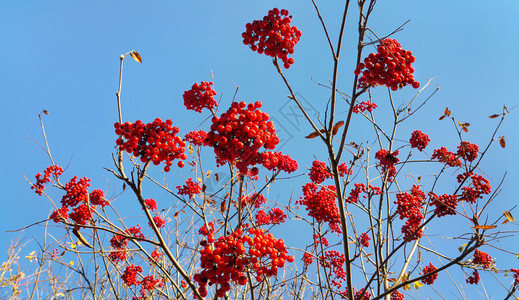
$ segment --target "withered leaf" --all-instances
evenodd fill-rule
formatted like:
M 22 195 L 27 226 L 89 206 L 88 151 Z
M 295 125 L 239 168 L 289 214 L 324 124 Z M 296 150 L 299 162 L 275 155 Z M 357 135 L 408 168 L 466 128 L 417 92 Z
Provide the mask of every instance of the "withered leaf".
M 447 116 L 443 115 L 438 119 L 440 120 L 442 120 Z
M 311 133 L 304 138 L 311 139 L 312 139 L 318 136 L 319 136 L 319 132 L 322 133 L 326 132 L 325 131 L 325 129 L 321 129 L 321 130 L 313 132 L 314 133 Z
M 219 181 L 219 174 L 217 173 L 214 174 L 216 181 Z
M 451 112 L 447 107 L 444 112 L 445 117 L 446 116 L 450 116 L 451 114 Z
M 226 202 L 225 200 L 223 201 L 222 202 L 220 206 L 220 210 L 222 213 L 226 211 Z
M 341 126 L 345 125 L 344 124 L 344 121 L 341 121 L 337 122 L 334 126 L 332 130 L 332 135 L 336 135 Z
M 178 210 L 176 213 L 175 211 L 174 218 L 177 218 L 179 214 Z
M 503 213 L 508 221 L 513 222 L 517 221 L 515 220 L 510 212 L 511 211 L 504 211 Z
M 207 187 L 204 183 L 202 186 L 202 193 L 206 193 L 205 192 L 207 188 Z
M 494 114 L 488 117 L 491 118 L 491 119 L 499 117 L 501 114 Z
M 506 144 L 504 137 L 501 137 L 500 140 L 500 146 L 503 148 L 505 148 Z
M 372 253 L 367 254 L 365 256 L 366 258 L 374 254 Z
M 43 113 L 47 115 L 50 113 L 46 110 L 43 110 Z
M 466 127 L 462 127 L 462 129 L 464 132 L 468 132 L 468 129 Z
M 481 229 L 483 230 L 496 228 L 498 226 L 494 225 L 478 225 L 473 227 L 475 228 L 473 229 Z
M 140 55 L 137 51 L 133 50 L 130 53 L 131 57 L 136 61 L 140 63 L 142 63 L 142 59 Z
M 126 185 L 127 184 L 123 183 L 123 191 L 127 190 L 126 189 Z

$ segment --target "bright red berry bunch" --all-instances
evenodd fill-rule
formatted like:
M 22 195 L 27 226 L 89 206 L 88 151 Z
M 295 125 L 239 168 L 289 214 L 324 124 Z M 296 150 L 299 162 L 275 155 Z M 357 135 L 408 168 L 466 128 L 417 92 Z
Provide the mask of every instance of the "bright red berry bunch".
M 259 164 L 265 162 L 260 153 L 261 149 L 274 149 L 279 142 L 273 122 L 269 121 L 269 115 L 258 109 L 263 105 L 260 101 L 248 104 L 243 102 L 233 102 L 230 109 L 219 117 L 212 117 L 211 131 L 207 135 L 204 144 L 213 147 L 216 155 L 218 164 L 222 165 L 226 162 L 236 165 L 242 174 L 248 174 L 248 166 Z M 268 166 L 277 166 L 279 161 L 277 157 L 270 160 Z
M 436 206 L 435 213 L 438 217 L 449 215 L 456 215 L 456 210 L 458 203 L 458 199 L 456 195 L 452 195 L 446 194 L 439 196 L 433 193 L 429 193 L 431 200 L 430 205 Z
M 387 173 L 386 177 L 389 182 L 392 182 L 393 179 L 396 175 L 396 169 L 394 165 L 400 161 L 397 157 L 399 153 L 398 149 L 392 153 L 385 149 L 381 149 L 375 153 L 375 158 L 380 161 L 380 166 L 382 166 L 382 173 L 385 174 Z
M 336 203 L 336 189 L 334 185 L 324 186 L 319 190 L 317 185 L 313 183 L 307 183 L 303 188 L 303 196 L 295 203 L 306 206 L 309 216 L 314 218 L 318 222 L 328 222 L 329 225 L 333 232 L 340 233 L 342 232 L 340 228 L 340 215 Z
M 333 176 L 330 172 L 326 164 L 326 163 L 316 160 L 314 160 L 311 168 L 309 174 L 310 179 L 313 183 L 318 184 L 322 183 L 324 181 L 329 178 L 333 178 Z
M 514 277 L 514 285 L 519 285 L 519 269 L 513 269 L 513 268 L 509 270 L 513 273 Z
M 421 278 L 422 283 L 429 285 L 432 285 L 434 282 L 438 277 L 438 273 L 434 273 L 422 279 Z M 423 274 L 426 275 L 431 273 L 437 270 L 437 269 L 431 262 L 429 265 L 423 268 Z
M 172 120 L 168 119 L 165 122 L 158 118 L 151 123 L 145 124 L 139 120 L 133 123 L 127 122 L 122 124 L 118 123 L 114 123 L 115 132 L 119 137 L 116 142 L 120 151 L 126 151 L 133 154 L 136 157 L 140 157 L 141 162 L 146 162 L 150 161 L 155 165 L 165 162 L 164 172 L 169 172 L 174 160 L 177 159 L 183 160 L 187 159 L 187 155 L 184 153 L 186 144 L 178 135 L 179 131 L 178 127 L 172 127 Z M 179 161 L 177 166 L 184 167 L 184 161 Z
M 388 87 L 395 91 L 409 84 L 416 88 L 420 87 L 420 83 L 414 80 L 414 69 L 411 65 L 416 60 L 411 51 L 405 51 L 396 40 L 390 39 L 384 39 L 379 44 L 377 48 L 377 53 L 372 53 L 364 59 L 364 63 L 360 63 L 354 73 L 358 75 L 362 74 L 358 81 L 358 88 L 380 85 Z
M 478 249 L 477 248 L 474 252 L 472 263 L 477 265 L 481 265 L 486 269 L 490 268 L 492 263 L 492 259 L 490 255 Z
M 185 183 L 185 185 L 181 186 L 180 185 L 176 187 L 178 190 L 178 194 L 181 195 L 186 195 L 190 197 L 194 196 L 192 195 L 200 194 L 202 190 L 199 182 L 194 182 L 191 177 Z
M 329 273 L 336 277 L 331 281 L 338 289 L 342 287 L 342 282 L 346 280 L 346 273 L 344 269 L 345 259 L 344 254 L 334 250 L 325 251 L 323 256 L 319 256 L 319 260 L 322 267 L 330 270 Z
M 427 134 L 425 134 L 418 130 L 415 130 L 412 134 L 410 139 L 410 143 L 412 148 L 416 148 L 420 151 L 423 151 L 427 146 L 430 141 L 430 139 Z
M 110 252 L 109 257 L 112 262 L 117 263 L 126 259 L 127 255 L 127 251 L 126 247 L 128 242 L 128 238 L 122 235 L 114 234 L 110 241 L 111 247 L 115 250 Z M 137 225 L 127 229 L 125 233 L 134 237 L 139 238 L 144 238 L 144 236 L 141 232 L 141 226 Z
M 474 270 L 471 276 L 469 276 L 466 280 L 467 283 L 472 284 L 478 284 L 480 280 L 480 276 L 477 270 Z
M 410 193 L 406 192 L 396 194 L 397 200 L 393 203 L 397 205 L 395 213 L 399 215 L 400 219 L 407 219 L 406 223 L 401 229 L 404 234 L 404 238 L 409 242 L 413 240 L 419 239 L 423 234 L 423 229 L 418 230 L 424 217 L 422 210 L 422 206 L 426 197 L 425 193 L 421 190 L 419 186 L 414 185 Z M 416 230 L 417 232 L 413 235 Z
M 276 276 L 279 268 L 284 267 L 285 261 L 292 262 L 294 257 L 287 255 L 287 250 L 283 240 L 274 238 L 272 234 L 268 234 L 260 229 L 248 229 L 247 231 L 250 235 L 243 235 L 245 226 L 242 226 L 243 229 L 239 228 L 233 234 L 221 237 L 212 244 L 206 244 L 204 248 L 200 251 L 200 265 L 203 270 L 199 273 L 194 275 L 193 279 L 199 286 L 198 290 L 203 297 L 207 296 L 207 290 L 208 286 L 216 285 L 216 296 L 223 297 L 231 288 L 231 282 L 235 282 L 240 285 L 244 285 L 248 282 L 247 273 L 254 274 L 258 282 L 262 281 L 264 276 Z
M 36 193 L 41 196 L 45 187 L 45 184 L 51 181 L 51 176 L 52 174 L 56 178 L 62 175 L 63 171 L 63 169 L 59 166 L 55 165 L 51 165 L 46 169 L 44 170 L 44 174 L 43 178 L 41 178 L 42 174 L 38 173 L 35 177 L 36 177 L 36 184 L 32 185 L 30 189 L 35 189 Z
M 378 107 L 376 103 L 373 103 L 369 101 L 363 101 L 354 106 L 352 112 L 357 114 L 361 112 L 363 113 L 366 111 L 371 112 Z
M 290 26 L 292 16 L 289 16 L 288 10 L 275 8 L 268 12 L 268 15 L 261 20 L 256 20 L 251 23 L 246 23 L 246 31 L 242 35 L 244 44 L 249 45 L 252 50 L 256 51 L 260 54 L 264 53 L 266 55 L 280 58 L 283 62 L 287 70 L 294 62 L 294 58 L 288 58 L 288 55 L 294 53 L 294 47 L 300 39 L 302 33 L 298 30 L 296 26 Z
M 271 170 L 279 170 L 284 171 L 288 173 L 292 173 L 298 169 L 297 161 L 293 160 L 289 155 L 285 155 L 280 152 L 263 152 L 261 154 L 262 164 L 266 169 Z M 258 171 L 254 172 L 254 167 L 251 171 L 251 175 L 256 176 Z
M 138 281 L 137 278 L 137 274 L 142 272 L 143 270 L 141 266 L 136 266 L 132 264 L 126 267 L 124 272 L 121 276 L 121 278 L 126 285 L 129 286 L 136 285 Z
M 437 159 L 441 162 L 445 163 L 449 166 L 454 167 L 458 167 L 462 165 L 462 163 L 459 159 L 456 154 L 447 150 L 447 148 L 443 147 L 442 148 L 436 149 L 434 151 L 432 157 L 431 155 L 431 159 Z
M 267 200 L 262 194 L 255 193 L 251 196 L 242 195 L 242 206 L 248 205 L 258 208 L 263 204 L 267 202 Z
M 363 233 L 359 236 L 359 240 L 360 244 L 364 247 L 369 247 L 369 243 L 370 239 L 369 235 L 365 232 Z
M 216 94 L 212 87 L 213 82 L 207 82 L 203 81 L 199 84 L 195 83 L 190 90 L 185 91 L 183 96 L 184 104 L 188 110 L 193 110 L 197 112 L 201 113 L 204 107 L 210 110 L 219 105 L 214 98 Z
M 202 146 L 204 141 L 207 137 L 207 132 L 204 131 L 204 130 L 201 130 L 197 131 L 192 131 L 186 134 L 185 136 L 185 140 L 196 146 Z
M 354 188 L 350 191 L 350 195 L 349 196 L 345 201 L 347 203 L 357 203 L 359 195 L 366 190 L 365 184 L 361 183 L 355 183 Z
M 403 294 L 398 291 L 395 291 L 391 293 L 391 295 L 390 300 L 404 300 L 404 294 Z
M 457 155 L 465 160 L 469 162 L 471 162 L 478 157 L 478 154 L 479 148 L 477 144 L 473 144 L 467 141 L 463 141 L 458 148 Z
M 261 225 L 269 225 L 273 224 L 275 225 L 279 224 L 284 223 L 287 217 L 287 216 L 282 209 L 278 208 L 272 208 L 268 213 L 268 214 L 263 210 L 259 210 L 256 214 L 255 218 L 256 222 L 256 225 L 260 226 Z

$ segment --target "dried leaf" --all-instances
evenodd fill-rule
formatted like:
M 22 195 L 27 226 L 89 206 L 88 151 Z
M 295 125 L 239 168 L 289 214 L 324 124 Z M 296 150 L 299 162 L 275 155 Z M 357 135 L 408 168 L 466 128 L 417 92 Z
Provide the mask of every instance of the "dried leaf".
M 223 201 L 222 202 L 220 206 L 220 210 L 222 213 L 226 211 L 226 202 L 225 200 Z
M 175 211 L 174 218 L 177 218 L 179 214 L 178 210 L 176 213 Z
M 219 174 L 217 173 L 214 174 L 216 181 L 219 181 Z
M 464 132 L 468 132 L 468 129 L 466 127 L 462 127 L 462 129 Z
M 501 114 L 494 114 L 488 117 L 491 118 L 491 119 L 499 117 Z
M 205 192 L 207 188 L 207 187 L 204 183 L 202 186 L 202 193 L 206 193 Z
M 212 173 L 211 169 L 210 171 L 209 169 L 206 174 L 206 178 L 209 178 Z
M 341 121 L 337 122 L 334 126 L 332 130 L 332 135 L 336 135 L 341 126 L 345 125 L 344 124 L 344 121 Z
M 494 225 L 478 225 L 473 227 L 475 228 L 473 229 L 481 229 L 483 230 L 496 228 L 498 226 Z
M 127 184 L 123 183 L 123 191 L 127 190 L 126 189 L 126 185 Z
M 93 249 L 93 248 L 90 244 L 77 229 L 74 228 L 72 232 L 77 237 L 80 242 L 89 248 Z
M 142 59 L 140 55 L 137 51 L 133 50 L 130 53 L 131 57 L 136 61 L 140 63 L 142 63 Z
M 513 222 L 515 222 L 516 221 L 510 212 L 511 211 L 504 211 L 503 213 L 508 221 Z
M 440 120 L 442 120 L 447 116 L 443 115 L 438 119 Z
M 417 179 L 417 180 L 419 184 L 421 180 L 421 176 L 420 175 Z
M 43 113 L 47 115 L 50 113 L 46 110 L 43 110 Z
M 231 193 L 227 193 L 225 197 L 223 198 L 225 199 L 229 198 L 230 194 Z
M 370 254 L 367 254 L 363 257 L 367 257 L 366 258 L 374 254 L 372 253 L 368 253 Z
M 322 133 L 326 132 L 325 129 L 321 129 L 321 130 L 313 132 L 314 133 L 311 133 L 304 138 L 311 139 L 312 139 L 318 136 L 319 136 L 319 132 Z
M 506 144 L 504 137 L 501 137 L 500 140 L 500 144 L 502 148 L 505 148 Z
M 450 116 L 451 114 L 451 112 L 447 107 L 444 112 L 445 117 L 446 116 Z

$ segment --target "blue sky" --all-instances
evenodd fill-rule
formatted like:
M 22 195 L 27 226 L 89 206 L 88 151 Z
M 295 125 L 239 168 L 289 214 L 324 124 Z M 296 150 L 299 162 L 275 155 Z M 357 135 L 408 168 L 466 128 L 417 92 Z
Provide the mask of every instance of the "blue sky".
M 4 245 L 17 236 L 3 231 L 16 229 L 43 219 L 52 207 L 47 200 L 36 196 L 24 179 L 24 174 L 31 180 L 49 164 L 44 152 L 31 139 L 42 142 L 37 114 L 44 108 L 51 113 L 44 118 L 51 150 L 57 163 L 68 167 L 66 175 L 92 178 L 95 187 L 115 192 L 119 185 L 102 167 L 112 166 L 111 157 L 115 140 L 113 124 L 117 119 L 115 96 L 117 87 L 119 55 L 135 48 L 144 59 L 141 65 L 129 60 L 125 62 L 122 97 L 124 119 L 150 121 L 157 117 L 173 119 L 183 134 L 200 125 L 206 116 L 184 110 L 181 94 L 195 82 L 215 80 L 215 88 L 221 97 L 223 108 L 232 101 L 236 85 L 240 86 L 238 100 L 252 101 L 261 100 L 265 110 L 275 119 L 281 138 L 289 141 L 281 150 L 297 159 L 302 173 L 314 157 L 325 159 L 317 139 L 310 141 L 302 138 L 312 130 L 288 112 L 285 88 L 267 56 L 255 54 L 242 44 L 241 35 L 247 22 L 261 18 L 272 7 L 287 8 L 294 17 L 292 23 L 304 32 L 295 50 L 295 63 L 286 73 L 294 88 L 316 110 L 322 110 L 329 96 L 327 90 L 317 86 L 316 82 L 327 83 L 331 77 L 332 61 L 326 41 L 310 1 L 196 1 L 156 1 L 152 3 L 103 1 L 89 2 L 55 1 L 0 1 L 0 56 L 1 101 L 6 136 L 0 154 L 4 159 L 0 182 L 4 191 L 0 222 L 0 242 Z M 450 124 L 437 120 L 447 106 L 460 121 L 471 123 L 466 139 L 479 144 L 486 143 L 497 121 L 488 119 L 489 115 L 501 112 L 504 104 L 510 109 L 518 104 L 517 89 L 519 62 L 519 5 L 516 1 L 412 1 L 378 2 L 372 17 L 370 28 L 382 37 L 410 19 L 404 30 L 395 35 L 405 49 L 412 50 L 417 58 L 415 76 L 421 83 L 436 76 L 433 84 L 441 89 L 415 118 L 401 128 L 403 140 L 414 128 L 429 133 L 435 146 L 455 147 L 457 138 Z M 518 110 L 512 110 L 497 136 L 506 136 L 506 150 L 493 145 L 482 168 L 497 183 L 507 171 L 507 177 L 497 200 L 494 217 L 518 204 L 515 185 L 519 180 L 518 161 Z M 356 17 L 350 16 L 344 41 L 338 87 L 349 93 L 353 79 Z M 321 12 L 335 42 L 343 5 L 335 1 L 318 1 Z M 351 139 L 362 142 L 368 131 L 364 122 L 354 123 Z M 291 190 L 297 198 L 304 180 L 296 179 Z M 190 176 L 185 170 L 171 177 L 172 182 Z M 505 255 L 503 260 L 510 259 L 511 267 L 518 267 L 519 262 Z M 507 239 L 499 246 L 509 246 L 518 241 Z M 403 93 L 396 101 L 403 101 L 407 94 Z M 340 118 L 346 115 L 338 109 Z

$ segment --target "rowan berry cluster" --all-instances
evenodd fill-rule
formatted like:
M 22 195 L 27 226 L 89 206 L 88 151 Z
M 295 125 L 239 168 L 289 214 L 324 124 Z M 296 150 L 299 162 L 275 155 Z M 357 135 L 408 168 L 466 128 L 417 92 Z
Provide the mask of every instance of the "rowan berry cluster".
M 89 196 L 91 205 L 97 206 L 98 205 L 102 207 L 104 207 L 108 205 L 109 203 L 104 197 L 104 193 L 103 191 L 99 189 L 96 189 L 92 191 Z
M 456 209 L 458 204 L 458 200 L 456 195 L 452 195 L 446 194 L 439 196 L 431 192 L 429 195 L 431 200 L 430 205 L 436 206 L 435 213 L 438 217 L 449 215 L 456 215 Z
M 361 183 L 356 183 L 354 184 L 355 188 L 350 191 L 350 195 L 349 196 L 345 201 L 347 203 L 357 203 L 359 195 L 366 190 L 365 184 Z
M 162 162 L 167 163 L 163 170 L 168 173 L 174 160 L 179 158 L 178 166 L 183 168 L 184 164 L 183 160 L 187 159 L 185 152 L 186 143 L 182 141 L 181 137 L 176 135 L 179 131 L 178 127 L 172 127 L 172 120 L 168 119 L 164 122 L 159 118 L 157 118 L 151 123 L 144 124 L 140 119 L 133 123 L 129 122 L 123 123 L 114 123 L 115 132 L 119 137 L 116 142 L 119 150 L 131 153 L 136 157 L 140 157 L 141 162 L 146 162 L 151 161 L 154 165 L 158 165 Z
M 38 173 L 35 177 L 36 177 L 36 184 L 32 185 L 30 189 L 35 189 L 36 193 L 41 196 L 45 188 L 45 184 L 51 181 L 51 175 L 54 175 L 55 179 L 62 175 L 63 171 L 63 170 L 60 166 L 54 165 L 50 166 L 44 170 L 44 174 L 43 178 L 41 178 L 42 174 Z
M 300 39 L 302 32 L 295 26 L 290 26 L 292 16 L 289 16 L 288 10 L 275 8 L 268 12 L 268 15 L 261 20 L 256 20 L 251 23 L 246 23 L 246 31 L 242 33 L 243 43 L 250 46 L 251 50 L 256 51 L 260 54 L 264 53 L 267 56 L 280 58 L 283 62 L 287 70 L 294 62 L 294 58 L 288 58 L 288 55 L 294 53 L 294 47 Z
M 207 286 L 216 285 L 216 297 L 223 297 L 231 288 L 230 282 L 234 282 L 244 286 L 248 280 L 246 274 L 249 273 L 255 275 L 258 282 L 262 281 L 264 276 L 276 276 L 279 268 L 283 267 L 286 261 L 293 262 L 293 257 L 287 255 L 287 250 L 283 240 L 274 238 L 271 234 L 266 233 L 262 230 L 253 228 L 246 230 L 246 224 L 232 234 L 227 236 L 223 236 L 213 243 L 206 244 L 200 252 L 200 260 L 202 271 L 194 275 L 193 279 L 199 286 L 198 290 L 202 297 L 207 297 Z M 250 235 L 243 235 L 245 229 Z
M 185 183 L 185 185 L 181 186 L 180 185 L 176 187 L 178 190 L 178 194 L 181 195 L 186 195 L 190 197 L 194 195 L 200 194 L 202 190 L 199 182 L 194 182 L 190 177 Z
M 59 222 L 61 217 L 66 219 L 69 218 L 76 223 L 80 225 L 86 225 L 92 218 L 92 213 L 95 209 L 95 205 L 105 206 L 107 203 L 104 197 L 104 193 L 100 190 L 95 190 L 89 194 L 87 189 L 90 185 L 91 180 L 85 177 L 81 179 L 77 180 L 77 176 L 74 176 L 65 186 L 66 194 L 61 198 L 62 208 L 54 212 L 51 216 L 55 222 Z M 72 208 L 73 212 L 66 216 L 69 208 Z M 81 227 L 76 226 L 76 230 Z
M 210 110 L 219 105 L 214 98 L 217 92 L 212 89 L 213 82 L 207 82 L 203 81 L 199 84 L 195 83 L 190 90 L 185 91 L 183 95 L 184 104 L 188 110 L 193 110 L 197 112 L 201 113 L 204 107 Z
M 267 199 L 262 194 L 255 193 L 251 196 L 242 195 L 242 206 L 248 205 L 258 208 L 262 205 L 267 202 Z
M 158 228 L 164 228 L 166 223 L 164 219 L 161 217 L 157 215 L 156 214 L 153 218 L 153 221 L 157 227 Z M 153 227 L 150 221 L 148 226 Z
M 513 269 L 513 268 L 509 270 L 513 273 L 514 277 L 514 285 L 519 285 L 519 269 Z
M 142 272 L 143 270 L 141 266 L 136 266 L 132 264 L 125 268 L 125 270 L 121 276 L 121 278 L 126 285 L 129 286 L 136 285 L 138 281 L 137 278 L 137 274 Z
M 469 276 L 466 280 L 467 283 L 472 284 L 478 284 L 480 280 L 480 276 L 478 271 L 476 270 L 474 270 L 471 276 Z
M 363 101 L 355 105 L 352 111 L 353 113 L 357 114 L 360 112 L 364 113 L 366 111 L 371 112 L 378 107 L 376 103 L 372 103 L 371 101 Z
M 442 148 L 436 149 L 434 151 L 432 157 L 431 155 L 431 159 L 437 159 L 441 162 L 445 163 L 449 166 L 454 167 L 458 167 L 462 165 L 462 163 L 459 159 L 456 154 L 447 150 L 447 148 L 443 147 Z
M 411 51 L 404 50 L 400 44 L 395 39 L 384 39 L 379 44 L 377 48 L 377 53 L 372 53 L 364 59 L 364 62 L 358 65 L 354 72 L 357 75 L 363 74 L 358 81 L 358 88 L 362 88 L 379 85 L 385 86 L 395 91 L 409 84 L 415 89 L 419 87 L 420 83 L 414 79 L 414 69 L 411 65 L 416 60 Z
M 478 157 L 478 154 L 479 148 L 477 144 L 473 144 L 467 141 L 462 141 L 460 145 L 458 148 L 457 155 L 465 160 L 469 162 L 471 162 Z
M 142 266 L 136 266 L 132 264 L 127 266 L 121 276 L 122 281 L 129 287 L 135 285 L 141 287 L 140 293 L 140 297 L 133 297 L 132 300 L 141 300 L 148 299 L 147 294 L 152 292 L 155 287 L 163 287 L 163 280 L 158 279 L 151 275 L 145 277 L 141 280 L 138 280 L 137 277 L 139 273 L 143 272 Z
M 257 212 L 255 217 L 256 223 L 256 225 L 268 225 L 272 224 L 276 225 L 279 224 L 284 223 L 287 217 L 287 216 L 282 209 L 278 208 L 272 208 L 268 213 L 268 214 L 263 210 L 261 210 Z
M 491 256 L 484 252 L 479 250 L 480 249 L 476 249 L 474 252 L 472 263 L 477 265 L 481 265 L 486 269 L 490 268 L 492 263 L 492 259 Z
M 190 143 L 196 146 L 202 146 L 204 141 L 207 137 L 207 132 L 204 131 L 204 130 L 201 130 L 197 131 L 192 131 L 186 134 L 185 136 L 185 140 L 186 140 Z
M 125 260 L 127 256 L 126 257 L 127 252 L 126 248 L 128 241 L 128 237 L 118 234 L 114 234 L 110 241 L 111 247 L 115 250 L 110 253 L 109 257 L 112 262 L 116 263 Z M 136 226 L 128 228 L 125 232 L 125 234 L 138 238 L 143 239 L 144 235 L 141 233 L 141 229 L 140 225 L 136 225 Z
M 338 289 L 342 287 L 342 282 L 346 280 L 346 273 L 344 269 L 345 259 L 344 254 L 334 250 L 328 250 L 330 251 L 325 251 L 323 256 L 319 256 L 319 261 L 322 267 L 331 270 L 328 272 L 336 277 L 331 281 Z
M 363 288 L 356 292 L 355 291 L 354 300 L 370 300 L 371 296 L 370 292 L 368 291 L 364 291 L 364 288 Z
M 364 247 L 369 247 L 370 243 L 369 245 L 370 238 L 369 235 L 365 232 L 359 236 L 359 243 Z
M 343 163 L 338 166 L 339 175 L 342 177 L 346 175 L 350 175 L 352 174 L 352 170 L 348 168 L 347 164 L 345 163 Z
M 422 133 L 420 130 L 415 130 L 412 134 L 410 140 L 411 148 L 416 148 L 420 151 L 423 151 L 427 146 L 430 141 L 430 139 L 427 134 Z
M 404 300 L 404 294 L 403 294 L 398 291 L 395 291 L 391 293 L 391 295 L 390 300 Z
M 380 167 L 381 165 L 382 167 L 382 174 L 387 174 L 386 177 L 388 182 L 392 182 L 392 181 L 396 175 L 396 169 L 394 165 L 400 161 L 397 157 L 399 153 L 398 149 L 392 153 L 385 149 L 381 149 L 375 153 L 375 158 L 379 160 Z
M 213 234 L 215 230 L 213 222 L 208 222 L 207 225 L 203 225 L 202 228 L 201 226 L 198 233 L 201 235 L 208 236 Z
M 438 277 L 438 273 L 434 273 L 422 279 L 421 278 L 422 283 L 429 285 L 432 285 L 434 282 Z M 424 267 L 423 270 L 423 274 L 426 275 L 431 273 L 437 270 L 437 269 L 431 262 L 429 265 Z
M 395 213 L 399 215 L 400 219 L 407 219 L 405 224 L 401 229 L 404 234 L 404 238 L 409 242 L 413 240 L 419 239 L 423 234 L 423 229 L 421 229 L 415 233 L 419 228 L 424 217 L 422 213 L 422 206 L 426 197 L 425 193 L 421 190 L 419 186 L 414 185 L 410 193 L 406 192 L 396 194 L 397 200 L 393 203 L 397 205 Z
M 156 211 L 157 209 L 157 205 L 155 200 L 151 198 L 149 199 L 145 199 L 144 201 L 147 208 L 153 211 Z
M 244 101 L 240 102 L 233 102 L 230 109 L 219 117 L 212 117 L 211 131 L 207 135 L 204 144 L 213 147 L 216 155 L 218 164 L 222 165 L 226 162 L 234 164 L 242 174 L 249 174 L 248 167 L 258 164 L 262 164 L 268 169 L 273 169 L 278 168 L 289 172 L 293 170 L 295 161 L 280 153 L 272 153 L 266 152 L 260 153 L 261 149 L 273 150 L 279 142 L 279 138 L 275 132 L 274 122 L 269 121 L 269 115 L 258 109 L 263 105 L 260 101 L 248 104 Z M 254 172 L 253 176 L 257 175 L 257 168 Z
M 327 222 L 332 231 L 337 233 L 341 233 L 340 224 L 340 215 L 336 203 L 336 189 L 334 185 L 324 186 L 319 190 L 317 185 L 313 183 L 307 183 L 303 188 L 303 196 L 295 203 L 306 206 L 309 216 L 314 218 L 318 222 Z
M 313 183 L 318 184 L 322 183 L 324 181 L 329 178 L 333 178 L 333 176 L 330 172 L 326 164 L 326 163 L 316 160 L 314 160 L 311 168 L 309 174 L 310 179 Z

